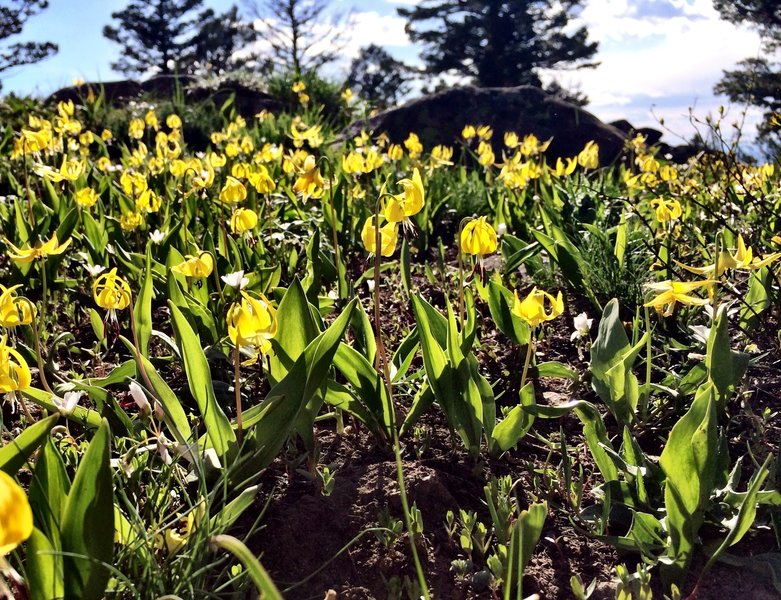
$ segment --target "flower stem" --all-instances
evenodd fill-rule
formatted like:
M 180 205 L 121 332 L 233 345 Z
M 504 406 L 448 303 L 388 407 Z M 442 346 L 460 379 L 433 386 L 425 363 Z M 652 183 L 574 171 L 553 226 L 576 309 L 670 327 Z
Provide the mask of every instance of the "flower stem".
M 39 371 L 39 376 L 42 385 L 46 392 L 50 394 L 55 395 L 48 383 L 45 373 L 44 363 L 38 329 L 34 319 L 32 319 L 30 324 L 33 331 L 33 339 L 35 347 L 37 363 Z
M 236 407 L 237 429 L 237 440 L 239 445 L 242 444 L 243 433 L 242 410 L 242 406 L 240 380 L 240 348 L 238 342 L 234 347 L 234 377 L 235 399 Z
M 535 345 L 535 341 L 533 335 L 533 330 L 530 334 L 530 338 L 527 345 L 527 349 L 520 385 L 520 391 L 524 388 L 533 351 Z

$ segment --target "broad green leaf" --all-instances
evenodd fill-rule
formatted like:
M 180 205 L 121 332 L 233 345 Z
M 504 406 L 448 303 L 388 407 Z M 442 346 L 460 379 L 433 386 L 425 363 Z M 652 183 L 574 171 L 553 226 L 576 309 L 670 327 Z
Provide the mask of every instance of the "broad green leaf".
M 392 420 L 391 407 L 386 387 L 381 376 L 365 357 L 345 343 L 341 343 L 334 357 L 334 365 L 352 387 L 358 397 L 377 423 L 382 424 L 382 430 L 390 437 Z
M 62 518 L 62 549 L 67 554 L 63 557 L 65 574 L 65 597 L 86 600 L 98 600 L 103 597 L 109 577 L 109 570 L 105 565 L 113 564 L 114 523 L 112 475 L 109 463 L 111 439 L 108 422 L 104 420 L 83 455 L 68 496 Z
M 147 247 L 144 275 L 142 284 L 134 305 L 134 318 L 136 330 L 136 337 L 139 348 L 142 355 L 147 358 L 149 357 L 148 350 L 152 332 L 153 325 L 152 320 L 152 300 L 154 295 L 151 264 L 152 260 L 151 255 L 151 246 Z
M 722 406 L 736 387 L 740 384 L 748 364 L 748 354 L 732 351 L 730 341 L 728 327 L 728 318 L 726 305 L 722 305 L 719 309 L 714 323 L 713 323 L 707 345 L 705 364 L 708 370 L 709 377 L 719 394 L 719 401 Z
M 26 551 L 25 570 L 27 577 L 27 582 L 31 600 L 55 600 L 64 597 L 64 582 L 63 559 L 49 540 L 38 528 L 34 528 L 32 533 L 26 543 Z
M 25 464 L 30 457 L 48 437 L 51 430 L 59 419 L 59 413 L 50 416 L 27 427 L 16 437 L 0 448 L 0 469 L 13 477 Z
M 62 456 L 52 440 L 48 438 L 39 454 L 33 474 L 33 478 L 29 491 L 29 499 L 33 512 L 35 522 L 56 549 L 61 550 L 60 532 L 62 519 L 71 485 Z
M 273 384 L 280 381 L 285 377 L 311 341 L 318 335 L 319 331 L 316 323 L 312 317 L 310 305 L 303 287 L 299 280 L 295 279 L 288 288 L 279 304 L 276 315 L 278 326 L 277 333 L 272 341 L 274 352 L 270 357 L 270 377 Z
M 219 457 L 223 465 L 229 464 L 237 451 L 237 439 L 230 422 L 216 400 L 209 365 L 198 337 L 183 314 L 173 302 L 169 301 L 172 322 L 178 345 L 180 349 L 190 391 L 196 401 L 212 446 Z
M 102 418 L 98 412 L 77 405 L 72 412 L 64 416 L 69 420 L 89 428 L 96 428 L 100 426 Z M 21 392 L 26 398 L 50 412 L 55 413 L 59 411 L 58 407 L 53 401 L 53 396 L 45 391 L 30 387 L 25 389 Z
M 492 434 L 492 453 L 497 456 L 516 446 L 519 441 L 528 433 L 534 421 L 534 415 L 526 409 L 531 406 L 535 405 L 534 387 L 531 382 L 525 384 L 520 393 L 520 404 L 513 407 L 495 427 Z
M 501 332 L 509 339 L 519 345 L 526 345 L 530 339 L 530 328 L 521 318 L 512 313 L 515 297 L 513 293 L 502 285 L 495 277 L 489 281 L 488 288 L 489 292 L 488 301 L 489 308 L 492 318 Z
M 258 495 L 259 490 L 259 486 L 252 486 L 245 489 L 234 499 L 222 507 L 219 513 L 213 516 L 210 520 L 210 528 L 219 528 L 224 531 L 231 527 L 254 502 Z
M 253 553 L 239 540 L 234 537 L 227 535 L 218 535 L 210 538 L 210 544 L 214 547 L 219 547 L 232 553 L 244 566 L 263 600 L 283 600 L 282 596 L 267 573 Z

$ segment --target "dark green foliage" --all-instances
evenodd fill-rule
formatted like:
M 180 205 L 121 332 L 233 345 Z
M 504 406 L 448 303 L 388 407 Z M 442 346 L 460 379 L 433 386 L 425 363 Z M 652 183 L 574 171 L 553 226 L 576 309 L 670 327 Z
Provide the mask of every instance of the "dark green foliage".
M 726 95 L 732 102 L 757 106 L 766 110 L 764 121 L 758 126 L 759 138 L 771 155 L 776 155 L 781 149 L 778 126 L 773 124 L 773 115 L 781 110 L 781 64 L 767 57 L 750 57 L 740 62 L 737 69 L 725 71 L 722 78 L 714 88 L 714 93 Z M 745 23 L 757 29 L 762 37 L 763 48 L 770 56 L 781 48 L 781 4 L 776 0 L 714 0 L 714 6 L 725 20 L 738 24 Z
M 27 19 L 48 7 L 48 0 L 6 0 L 0 6 L 0 40 L 4 40 L 10 37 L 20 34 Z M 58 46 L 50 42 L 16 42 L 0 49 L 0 73 L 17 66 L 21 66 L 38 62 L 58 52 Z
M 360 54 L 352 62 L 346 84 L 356 90 L 362 98 L 375 106 L 383 108 L 395 104 L 410 91 L 410 80 L 414 70 L 404 63 L 393 58 L 386 50 L 379 46 L 372 44 L 361 49 Z
M 581 0 L 565 0 L 559 3 L 548 0 L 423 0 L 415 8 L 398 8 L 399 14 L 409 20 L 406 29 L 412 40 L 424 46 L 422 57 L 430 74 L 450 72 L 470 77 L 476 85 L 487 87 L 504 87 L 528 84 L 541 87 L 539 69 L 592 67 L 596 64 L 589 61 L 597 51 L 597 43 L 588 41 L 588 31 L 582 27 L 569 34 L 565 32 L 573 13 L 581 4 Z
M 165 75 L 180 73 L 221 72 L 232 65 L 231 54 L 254 38 L 254 32 L 250 27 L 239 22 L 236 6 L 220 16 L 210 9 L 202 10 L 204 0 L 132 0 L 124 10 L 112 14 L 112 18 L 119 21 L 118 27 L 106 26 L 103 31 L 105 37 L 123 46 L 119 60 L 111 64 L 113 68 L 127 75 L 141 75 L 150 71 Z

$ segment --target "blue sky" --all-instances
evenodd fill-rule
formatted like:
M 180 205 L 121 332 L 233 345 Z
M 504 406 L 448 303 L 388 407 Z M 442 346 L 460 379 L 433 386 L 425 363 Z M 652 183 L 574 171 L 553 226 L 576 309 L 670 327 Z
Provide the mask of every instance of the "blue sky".
M 577 86 L 589 95 L 591 103 L 588 109 L 605 121 L 624 117 L 637 126 L 658 126 L 657 118 L 663 118 L 666 126 L 685 137 L 691 135 L 692 129 L 688 122 L 689 107 L 695 107 L 695 115 L 702 119 L 727 100 L 713 96 L 712 88 L 724 69 L 732 68 L 740 59 L 759 54 L 760 46 L 758 35 L 747 28 L 740 28 L 720 20 L 710 0 L 585 0 L 580 19 L 588 26 L 591 38 L 601 42 L 597 58 L 601 63 L 597 69 L 545 74 L 567 86 Z M 119 47 L 102 37 L 102 27 L 111 22 L 111 13 L 123 9 L 127 0 L 52 0 L 47 10 L 28 21 L 22 39 L 55 41 L 61 47 L 58 56 L 38 64 L 16 69 L 3 78 L 3 91 L 44 96 L 80 77 L 88 81 L 105 81 L 121 78 L 109 66 L 119 53 Z M 415 4 L 416 0 L 331 0 L 335 10 L 352 11 L 354 25 L 348 32 L 351 38 L 345 62 L 363 46 L 373 42 L 385 46 L 397 58 L 411 62 L 417 60 L 417 51 L 404 34 L 404 22 L 395 12 L 397 6 Z M 218 10 L 226 10 L 232 3 L 224 0 L 207 0 L 206 4 Z M 760 112 L 751 109 L 747 116 L 748 127 L 752 128 Z M 741 107 L 731 107 L 730 120 L 738 119 Z M 675 143 L 675 136 L 667 134 L 666 139 Z

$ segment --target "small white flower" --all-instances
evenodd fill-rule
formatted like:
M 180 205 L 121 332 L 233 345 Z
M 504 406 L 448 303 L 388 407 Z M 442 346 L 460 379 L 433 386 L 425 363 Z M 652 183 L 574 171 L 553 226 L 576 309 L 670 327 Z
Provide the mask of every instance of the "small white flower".
M 373 291 L 375 287 L 375 283 L 374 279 L 367 279 L 366 282 L 367 287 L 370 293 L 371 292 Z
M 250 283 L 248 277 L 244 277 L 244 270 L 240 270 L 220 277 L 227 286 L 240 290 Z
M 589 336 L 591 326 L 593 322 L 593 319 L 588 317 L 587 313 L 583 312 L 574 317 L 574 324 L 575 330 L 572 334 L 570 339 L 573 341 L 579 338 Z
M 89 273 L 93 277 L 100 275 L 106 268 L 105 266 L 99 265 L 85 264 L 84 267 Z
M 692 330 L 695 339 L 706 345 L 710 337 L 711 328 L 707 326 L 703 325 L 697 325 L 688 327 Z
M 84 392 L 76 391 L 65 392 L 63 399 L 53 395 L 51 400 L 61 414 L 65 416 L 72 414 L 80 399 Z
M 152 408 L 142 387 L 136 381 L 131 381 L 129 385 L 129 392 L 143 415 L 148 415 L 152 413 Z
M 159 244 L 163 241 L 165 237 L 167 232 L 156 229 L 154 232 L 150 233 L 150 238 L 153 243 Z
M 504 236 L 507 230 L 507 226 L 506 223 L 499 223 L 496 230 L 497 232 L 497 236 L 499 237 Z

